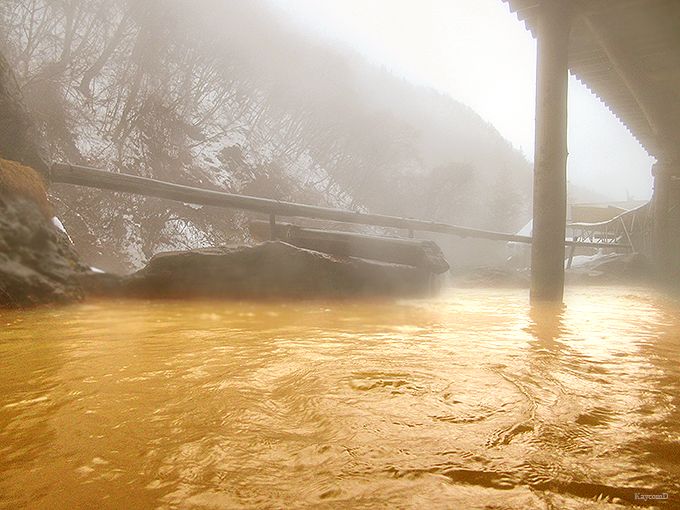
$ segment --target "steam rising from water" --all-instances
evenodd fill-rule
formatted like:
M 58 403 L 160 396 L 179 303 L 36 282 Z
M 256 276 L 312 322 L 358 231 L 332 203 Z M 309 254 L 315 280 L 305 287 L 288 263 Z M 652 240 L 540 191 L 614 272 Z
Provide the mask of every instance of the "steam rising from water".
M 112 302 L 2 315 L 0 391 L 1 495 L 12 508 L 28 502 L 57 509 L 103 501 L 115 507 L 208 508 L 332 507 L 482 508 L 487 504 L 526 508 L 577 508 L 600 495 L 614 508 L 618 501 L 633 501 L 635 492 L 677 492 L 680 473 L 674 452 L 680 432 L 677 401 L 680 390 L 680 305 L 644 291 L 620 288 L 572 290 L 565 309 L 526 309 L 524 291 L 467 290 L 464 296 L 451 293 L 437 300 L 402 302 L 313 302 L 292 304 Z

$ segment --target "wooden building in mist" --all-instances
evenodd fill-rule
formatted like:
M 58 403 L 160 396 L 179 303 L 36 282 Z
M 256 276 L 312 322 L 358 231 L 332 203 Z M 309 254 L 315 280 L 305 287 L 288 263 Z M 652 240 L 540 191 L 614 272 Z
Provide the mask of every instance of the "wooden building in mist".
M 564 240 L 566 218 L 567 92 L 568 72 L 575 76 L 597 95 L 657 162 L 653 168 L 654 190 L 650 212 L 653 243 L 648 253 L 656 269 L 667 280 L 678 280 L 680 274 L 680 96 L 680 2 L 672 0 L 504 0 L 537 39 L 536 135 L 534 181 L 534 221 L 532 255 L 532 301 L 562 300 L 564 274 Z

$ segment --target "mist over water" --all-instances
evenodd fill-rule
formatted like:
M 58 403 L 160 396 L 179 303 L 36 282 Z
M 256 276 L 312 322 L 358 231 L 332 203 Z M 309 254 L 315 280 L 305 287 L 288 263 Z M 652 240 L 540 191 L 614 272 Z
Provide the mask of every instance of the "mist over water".
M 680 436 L 678 401 L 680 374 L 680 303 L 645 290 L 621 287 L 569 290 L 565 308 L 526 308 L 525 291 L 468 289 L 428 300 L 398 301 L 268 303 L 104 301 L 55 309 L 1 313 L 0 354 L 4 366 L 0 374 L 0 507 L 67 508 L 388 508 L 487 508 L 491 505 L 518 508 L 618 508 L 621 502 L 634 502 L 635 493 L 678 493 L 677 441 Z
M 26 22 L 24 0 L 10 0 L 0 14 L 0 48 L 15 71 L 29 111 L 43 132 L 50 160 L 74 163 L 209 189 L 289 201 L 437 221 L 514 233 L 530 219 L 531 165 L 486 119 L 454 98 L 428 87 L 414 84 L 344 48 L 310 36 L 266 2 L 205 0 L 200 9 L 185 0 L 140 2 L 91 0 L 64 4 L 37 0 L 35 10 L 46 23 Z M 126 272 L 142 267 L 156 252 L 250 241 L 243 213 L 162 202 L 147 198 L 56 185 L 51 188 L 58 215 L 87 263 L 108 271 Z M 440 241 L 447 253 L 455 253 L 461 265 L 470 262 L 496 263 L 504 259 L 503 247 L 448 237 Z
M 473 508 L 569 509 L 675 505 L 680 493 L 680 300 L 632 284 L 676 277 L 678 216 L 671 161 L 655 166 L 655 201 L 642 204 L 651 191 L 650 157 L 566 69 L 571 54 L 583 54 L 598 76 L 591 83 L 622 80 L 653 132 L 658 128 L 606 47 L 601 48 L 586 2 L 547 2 L 538 9 L 543 62 L 527 76 L 519 47 L 536 54 L 531 36 L 500 1 L 315 0 L 1 0 L 0 19 L 0 509 Z M 535 117 L 539 126 L 535 175 L 527 145 Z M 566 44 L 570 6 L 584 33 L 574 37 L 576 45 Z M 564 306 L 530 306 L 529 301 L 561 300 L 564 262 L 568 284 Z M 382 56 L 370 42 L 377 33 L 396 44 Z M 659 60 L 649 84 L 676 75 Z M 437 288 L 442 294 L 422 299 L 359 299 L 363 296 L 430 296 Z M 648 20 L 652 40 L 663 23 L 658 13 Z M 621 12 L 633 33 L 639 18 Z M 673 40 L 671 22 L 658 47 Z M 529 108 L 514 94 L 519 90 L 532 100 Z M 566 111 L 565 84 L 575 91 Z M 465 82 L 465 95 L 447 87 Z

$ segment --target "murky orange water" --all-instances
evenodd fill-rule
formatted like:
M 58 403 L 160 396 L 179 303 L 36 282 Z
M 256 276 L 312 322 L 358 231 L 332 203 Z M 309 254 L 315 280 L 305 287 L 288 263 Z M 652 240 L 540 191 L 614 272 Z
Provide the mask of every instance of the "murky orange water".
M 107 302 L 0 315 L 0 507 L 9 508 L 460 508 L 606 508 L 643 501 L 634 498 L 666 493 L 669 499 L 654 504 L 680 508 L 680 303 L 643 289 L 571 289 L 565 310 L 528 309 L 525 290 L 460 290 L 426 301 L 262 304 L 211 302 Z

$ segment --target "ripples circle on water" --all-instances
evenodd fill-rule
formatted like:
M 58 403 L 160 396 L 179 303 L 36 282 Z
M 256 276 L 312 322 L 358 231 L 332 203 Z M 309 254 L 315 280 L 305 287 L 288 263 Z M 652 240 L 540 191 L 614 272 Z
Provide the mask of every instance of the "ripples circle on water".
M 680 304 L 640 288 L 570 289 L 565 308 L 529 308 L 524 290 L 453 290 L 433 300 L 277 303 L 108 301 L 0 315 L 0 508 L 573 508 L 614 508 L 639 502 L 639 498 L 667 493 L 669 500 L 654 500 L 654 504 L 680 507 L 678 443 L 680 439 Z

